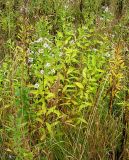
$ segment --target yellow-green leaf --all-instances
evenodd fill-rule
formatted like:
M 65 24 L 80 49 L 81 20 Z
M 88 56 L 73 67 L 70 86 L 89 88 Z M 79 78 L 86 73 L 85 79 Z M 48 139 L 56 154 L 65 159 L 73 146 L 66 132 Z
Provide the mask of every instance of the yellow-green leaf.
M 46 121 L 46 126 L 49 133 L 51 136 L 53 134 L 52 130 L 52 126 L 47 122 Z
M 82 83 L 78 82 L 75 82 L 76 86 L 80 88 L 80 89 L 84 89 L 84 85 L 83 87 Z
M 43 120 L 40 118 L 36 118 L 36 122 L 37 121 L 41 123 L 43 123 Z

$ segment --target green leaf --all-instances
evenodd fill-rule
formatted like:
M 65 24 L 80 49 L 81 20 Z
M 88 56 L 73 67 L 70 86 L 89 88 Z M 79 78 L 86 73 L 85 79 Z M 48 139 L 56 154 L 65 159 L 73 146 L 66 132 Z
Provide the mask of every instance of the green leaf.
M 82 72 L 83 78 L 86 78 L 86 72 L 87 68 L 84 68 Z
M 37 112 L 37 116 L 44 115 L 42 114 L 46 114 L 47 110 L 45 103 L 42 104 L 42 109 Z
M 68 88 L 74 90 L 72 89 L 76 87 L 73 85 L 65 85 L 63 89 L 63 93 L 67 90 L 68 92 Z
M 82 83 L 78 82 L 75 82 L 76 86 L 77 86 L 81 89 L 84 89 L 84 85 L 83 87 Z
M 74 67 L 70 67 L 67 72 L 67 74 L 69 74 L 73 72 L 74 71 Z
M 36 118 L 36 122 L 37 121 L 41 123 L 43 123 L 43 120 L 40 118 Z
M 77 124 L 83 123 L 87 124 L 86 120 L 85 119 L 80 117 L 81 118 L 77 118 Z
M 50 125 L 47 121 L 46 124 L 46 126 L 48 131 L 50 135 L 53 135 L 52 128 L 51 123 Z
M 47 100 L 53 98 L 55 98 L 55 94 L 50 92 L 49 92 L 46 97 Z
M 63 38 L 63 36 L 62 32 L 59 32 L 57 33 L 58 37 Z
M 104 73 L 104 70 L 100 69 L 97 69 L 98 72 L 103 73 Z
M 55 106 L 51 108 L 50 108 L 47 113 L 47 115 L 52 114 L 50 113 L 55 113 L 59 118 L 60 114 L 60 113 L 57 109 L 56 111 L 56 106 Z

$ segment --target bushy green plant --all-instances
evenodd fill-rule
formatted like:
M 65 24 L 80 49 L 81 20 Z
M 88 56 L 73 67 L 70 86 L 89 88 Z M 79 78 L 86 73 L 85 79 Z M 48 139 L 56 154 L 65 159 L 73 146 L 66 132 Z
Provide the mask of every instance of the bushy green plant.
M 113 9 L 110 5 L 113 1 L 108 2 L 98 1 L 54 1 L 33 1 L 12 1 L 8 0 L 1 4 L 5 7 L 5 12 L 0 12 L 1 16 L 1 25 L 4 47 L 6 52 L 9 52 L 0 63 L 0 146 L 0 158 L 3 160 L 9 159 L 24 160 L 57 160 L 78 160 L 101 159 L 105 160 L 122 158 L 127 159 L 129 154 L 128 147 L 129 140 L 128 135 L 128 46 L 127 29 L 128 17 L 122 17 L 120 22 L 114 20 Z M 17 11 L 11 10 L 14 6 Z

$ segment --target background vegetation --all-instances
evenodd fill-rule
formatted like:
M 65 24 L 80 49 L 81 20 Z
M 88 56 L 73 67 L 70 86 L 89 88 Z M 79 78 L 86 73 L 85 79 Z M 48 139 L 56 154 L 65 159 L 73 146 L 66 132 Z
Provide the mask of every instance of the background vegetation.
M 30 0 L 0 0 L 0 97 L 0 159 L 4 160 L 129 160 L 129 58 L 129 1 L 127 0 Z

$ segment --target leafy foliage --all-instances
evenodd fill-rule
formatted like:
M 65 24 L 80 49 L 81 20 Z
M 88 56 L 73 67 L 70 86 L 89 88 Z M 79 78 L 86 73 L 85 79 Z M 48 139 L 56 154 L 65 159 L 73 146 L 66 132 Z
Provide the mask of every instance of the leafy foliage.
M 128 125 L 129 103 L 128 105 L 129 93 L 128 84 L 129 80 L 128 65 L 128 14 L 123 14 L 128 12 L 128 6 L 125 7 L 126 1 L 122 3 L 115 3 L 113 0 L 108 2 L 102 0 L 94 1 L 82 0 L 73 1 L 51 0 L 45 1 L 37 0 L 27 1 L 8 0 L 4 1 L 0 1 L 1 6 L 0 11 L 1 37 L 0 44 L 2 44 L 0 51 L 6 55 L 0 63 L 0 149 L 1 147 L 0 156 L 2 160 L 10 159 L 23 160 L 56 160 L 80 160 L 101 159 L 106 160 L 123 158 L 128 159 L 129 154 L 128 145 L 129 147 Z M 123 11 L 123 5 L 126 11 Z

